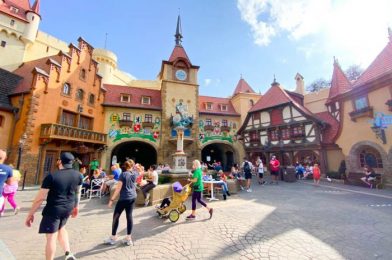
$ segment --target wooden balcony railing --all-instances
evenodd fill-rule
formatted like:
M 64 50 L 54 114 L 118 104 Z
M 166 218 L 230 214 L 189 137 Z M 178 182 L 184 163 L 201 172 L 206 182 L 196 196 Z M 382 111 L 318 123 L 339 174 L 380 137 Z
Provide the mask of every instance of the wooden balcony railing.
M 91 143 L 100 144 L 106 144 L 107 138 L 107 134 L 99 133 L 84 129 L 57 124 L 42 124 L 40 134 L 40 140 L 49 139 L 47 140 L 54 139 L 58 139 L 62 140 L 75 141 Z
M 221 126 L 221 131 L 224 132 L 229 132 L 231 128 L 228 126 Z
M 119 120 L 119 125 L 120 127 L 127 126 L 131 128 L 132 128 L 133 124 L 133 121 L 129 120 Z

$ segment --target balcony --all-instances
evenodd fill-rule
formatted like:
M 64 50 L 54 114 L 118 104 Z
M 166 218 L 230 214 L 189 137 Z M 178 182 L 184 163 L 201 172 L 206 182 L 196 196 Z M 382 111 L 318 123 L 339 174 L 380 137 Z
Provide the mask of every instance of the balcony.
M 42 124 L 40 134 L 40 141 L 43 142 L 48 141 L 53 139 L 62 140 L 81 142 L 99 144 L 106 144 L 107 136 L 106 134 L 95 132 L 89 130 L 57 124 Z
M 349 113 L 350 116 L 352 121 L 356 122 L 356 119 L 362 117 L 368 117 L 373 118 L 373 107 L 367 106 L 369 107 L 365 107 L 358 110 L 353 111 Z
M 230 131 L 230 127 L 228 126 L 221 126 L 221 131 L 224 132 L 229 132 Z
M 212 125 L 205 125 L 204 127 L 204 131 L 213 131 L 214 130 L 214 126 Z
M 153 128 L 154 127 L 154 123 L 150 122 L 143 122 L 142 125 L 143 128 Z
M 119 120 L 119 126 L 121 127 L 126 126 L 132 128 L 133 124 L 133 121 L 129 120 Z

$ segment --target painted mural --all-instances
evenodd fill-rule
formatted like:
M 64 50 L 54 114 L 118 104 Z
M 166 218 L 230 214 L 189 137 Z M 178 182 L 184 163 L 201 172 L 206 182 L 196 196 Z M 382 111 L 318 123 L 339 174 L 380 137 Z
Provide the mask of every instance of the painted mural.
M 210 124 L 206 124 L 206 120 L 199 120 L 199 127 L 200 131 L 199 136 L 199 142 L 202 144 L 207 143 L 207 142 L 216 140 L 225 141 L 232 143 L 237 140 L 236 139 L 237 125 L 235 122 L 228 121 L 226 125 L 222 125 L 221 121 L 216 120 Z
M 147 122 L 142 122 L 142 115 L 135 114 L 132 120 L 121 120 L 119 113 L 112 113 L 109 118 L 110 128 L 108 134 L 109 139 L 114 143 L 125 138 L 139 138 L 147 140 L 156 143 L 160 136 L 161 121 L 160 117 L 155 117 L 152 123 Z

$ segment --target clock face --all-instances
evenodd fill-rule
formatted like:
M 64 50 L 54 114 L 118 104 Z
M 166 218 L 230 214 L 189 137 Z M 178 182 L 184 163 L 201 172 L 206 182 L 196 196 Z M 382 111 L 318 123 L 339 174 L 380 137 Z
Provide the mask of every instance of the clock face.
M 179 69 L 181 70 L 177 70 L 175 74 L 175 75 L 177 79 L 182 81 L 186 80 L 187 76 L 187 73 L 183 70 Z

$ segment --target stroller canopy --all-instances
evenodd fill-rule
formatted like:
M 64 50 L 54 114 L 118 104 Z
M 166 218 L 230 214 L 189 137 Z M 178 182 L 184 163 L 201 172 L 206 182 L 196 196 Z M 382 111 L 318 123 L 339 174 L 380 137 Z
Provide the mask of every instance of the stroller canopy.
M 174 183 L 173 184 L 173 189 L 174 191 L 179 193 L 180 192 L 182 191 L 183 187 L 180 182 L 176 182 Z

